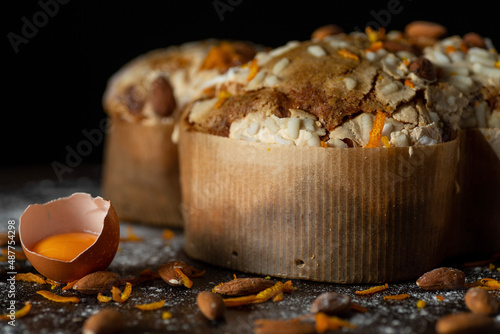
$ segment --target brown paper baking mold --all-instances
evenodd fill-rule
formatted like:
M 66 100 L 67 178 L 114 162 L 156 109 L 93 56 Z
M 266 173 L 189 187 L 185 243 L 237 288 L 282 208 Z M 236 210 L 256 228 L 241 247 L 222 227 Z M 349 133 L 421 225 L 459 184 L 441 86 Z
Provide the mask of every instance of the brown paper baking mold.
M 444 251 L 452 226 L 451 222 L 452 204 L 455 195 L 458 157 L 458 140 L 434 146 L 409 148 L 342 149 L 330 148 L 292 147 L 239 141 L 181 129 L 179 143 L 183 205 L 182 209 L 185 221 L 185 251 L 193 258 L 226 268 L 257 274 L 340 283 L 373 283 L 412 279 L 441 263 L 448 254 Z
M 112 124 L 105 141 L 102 182 L 103 196 L 112 201 L 120 220 L 153 225 L 175 227 L 183 227 L 183 222 L 180 208 L 181 200 L 177 146 L 173 143 L 171 138 L 174 127 L 174 121 L 152 125 L 144 125 L 115 119 Z
M 481 128 L 479 129 L 468 129 L 460 132 L 460 157 L 458 171 L 457 186 L 458 190 L 454 206 L 454 215 L 452 219 L 456 226 L 452 233 L 452 239 L 456 241 L 451 254 L 457 256 L 465 256 L 473 258 L 485 258 L 495 253 L 500 253 L 500 129 L 494 128 Z

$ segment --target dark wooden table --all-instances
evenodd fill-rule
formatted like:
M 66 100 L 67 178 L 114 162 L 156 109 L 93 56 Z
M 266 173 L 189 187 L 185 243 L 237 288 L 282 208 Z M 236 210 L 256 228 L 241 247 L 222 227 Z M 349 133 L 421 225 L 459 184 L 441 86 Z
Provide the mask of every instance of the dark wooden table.
M 114 307 L 125 315 L 125 333 L 253 333 L 255 319 L 290 319 L 308 314 L 311 303 L 321 292 L 334 291 L 351 296 L 355 302 L 366 308 L 366 312 L 351 312 L 341 317 L 357 327 L 353 329 L 343 328 L 338 332 L 349 333 L 435 333 L 435 321 L 445 314 L 466 310 L 463 298 L 465 290 L 445 291 L 425 291 L 417 287 L 414 281 L 391 283 L 386 291 L 367 296 L 356 295 L 355 291 L 365 289 L 371 286 L 355 284 L 351 285 L 333 284 L 292 279 L 296 290 L 279 302 L 268 301 L 264 303 L 228 309 L 224 321 L 210 322 L 203 317 L 196 305 L 196 297 L 199 292 L 209 290 L 220 282 L 232 280 L 234 274 L 238 277 L 256 277 L 250 273 L 235 272 L 190 259 L 183 251 L 183 230 L 173 230 L 175 234 L 173 239 L 166 240 L 162 238 L 163 228 L 140 225 L 133 222 L 121 222 L 122 233 L 126 235 L 128 226 L 145 241 L 137 242 L 121 242 L 119 251 L 109 269 L 125 278 L 137 276 L 144 269 L 156 270 L 161 264 L 173 260 L 181 260 L 198 269 L 207 270 L 203 277 L 193 279 L 194 284 L 192 288 L 170 286 L 161 280 L 155 280 L 134 286 L 130 298 L 124 303 L 99 303 L 94 295 L 84 295 L 74 291 L 61 291 L 60 286 L 52 292 L 67 295 L 77 295 L 81 300 L 77 304 L 52 302 L 37 294 L 37 290 L 50 289 L 50 286 L 19 281 L 15 283 L 15 297 L 9 296 L 8 268 L 6 262 L 0 263 L 0 313 L 6 313 L 9 304 L 13 299 L 18 310 L 27 301 L 31 302 L 32 308 L 28 315 L 15 321 L 15 327 L 0 321 L 0 333 L 80 333 L 84 321 L 103 307 Z M 9 219 L 17 223 L 21 212 L 31 203 L 42 203 L 77 192 L 86 192 L 95 196 L 100 195 L 100 166 L 82 166 L 62 181 L 56 180 L 49 167 L 15 168 L 0 171 L 0 231 L 6 231 Z M 496 268 L 500 263 L 493 263 L 494 269 L 489 268 L 488 264 L 468 267 L 462 266 L 465 262 L 478 260 L 482 258 L 453 259 L 444 264 L 464 270 L 468 283 L 487 277 L 500 280 L 500 273 Z M 167 301 L 162 309 L 151 311 L 140 311 L 135 305 L 163 300 Z M 398 301 L 383 300 L 384 295 L 407 293 L 411 295 L 409 299 Z M 17 272 L 36 272 L 28 262 L 17 260 Z M 418 300 L 427 301 L 427 307 L 420 309 L 416 306 Z M 162 316 L 163 311 L 171 312 L 172 318 L 163 321 Z M 500 333 L 500 315 L 496 315 L 495 319 Z M 495 296 L 500 300 L 500 291 L 494 291 Z M 438 294 L 444 297 L 443 301 L 435 299 Z M 273 281 L 286 280 L 272 277 Z

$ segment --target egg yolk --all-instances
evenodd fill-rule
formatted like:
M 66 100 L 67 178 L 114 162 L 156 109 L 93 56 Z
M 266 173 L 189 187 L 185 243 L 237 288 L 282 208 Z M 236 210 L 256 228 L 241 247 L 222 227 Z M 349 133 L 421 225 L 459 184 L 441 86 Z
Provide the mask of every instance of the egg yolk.
M 74 232 L 70 233 L 66 233 L 54 235 L 43 239 L 34 246 L 33 251 L 39 254 L 49 258 L 65 261 L 71 261 L 95 242 L 97 235 L 88 233 L 78 232 Z

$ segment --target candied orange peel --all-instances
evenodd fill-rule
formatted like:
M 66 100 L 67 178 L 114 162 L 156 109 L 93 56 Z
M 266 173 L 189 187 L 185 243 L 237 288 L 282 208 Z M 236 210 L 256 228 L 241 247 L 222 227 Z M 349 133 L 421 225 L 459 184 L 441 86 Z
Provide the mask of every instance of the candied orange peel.
M 67 290 L 72 289 L 74 285 L 75 285 L 78 280 L 73 280 L 75 281 L 68 282 L 62 289 L 63 291 Z
M 383 297 L 384 300 L 402 300 L 407 299 L 411 297 L 409 294 L 399 294 L 395 295 L 388 295 Z
M 382 135 L 381 140 L 383 144 L 386 148 L 390 148 L 391 147 L 390 142 L 387 136 L 383 136 Z
M 144 304 L 139 304 L 135 305 L 135 307 L 141 310 L 149 311 L 150 310 L 156 310 L 162 308 L 165 304 L 165 300 L 160 300 L 160 301 Z
M 365 32 L 367 36 L 369 41 L 372 43 L 374 43 L 378 41 L 384 40 L 386 35 L 386 31 L 385 28 L 381 27 L 380 28 L 376 30 L 371 27 L 372 26 L 368 26 L 365 28 Z
M 329 316 L 322 312 L 315 313 L 315 328 L 318 333 L 322 333 L 331 330 L 336 330 L 344 327 L 351 328 L 355 328 L 357 327 L 353 324 L 336 316 Z
M 171 319 L 173 315 L 169 312 L 168 311 L 164 311 L 162 314 L 162 319 L 164 320 Z
M 373 148 L 378 147 L 378 145 L 381 139 L 382 135 L 382 131 L 384 126 L 385 120 L 385 115 L 382 111 L 378 111 L 376 116 L 375 117 L 372 129 L 371 129 L 369 137 L 369 141 L 365 147 L 368 148 Z
M 444 301 L 445 299 L 445 297 L 441 295 L 436 295 L 436 299 L 440 301 Z
M 18 281 L 23 281 L 36 283 L 41 284 L 46 284 L 48 283 L 44 277 L 39 274 L 35 274 L 30 272 L 26 273 L 19 273 L 15 275 L 15 280 Z
M 66 303 L 79 303 L 80 301 L 79 297 L 73 296 L 61 296 L 54 293 L 50 291 L 44 290 L 40 290 L 36 292 L 36 293 L 41 295 L 47 299 L 48 299 L 55 302 Z
M 415 89 L 415 85 L 411 80 L 407 79 L 406 79 L 404 83 L 405 85 L 406 86 L 413 89 L 414 87 Z
M 143 241 L 143 238 L 135 234 L 133 227 L 129 225 L 129 226 L 126 227 L 127 235 L 126 237 L 122 238 L 120 238 L 120 241 L 131 242 L 138 242 Z
M 97 300 L 100 302 L 108 302 L 112 300 L 112 297 L 110 296 L 103 295 L 100 291 L 97 296 Z
M 122 293 L 118 287 L 114 286 L 113 286 L 111 290 L 113 300 L 120 303 L 125 302 L 130 297 L 132 290 L 132 285 L 130 282 L 126 282 L 125 288 L 124 289 Z
M 222 299 L 227 307 L 235 307 L 255 303 L 262 303 L 267 301 L 271 299 L 276 302 L 282 300 L 284 297 L 284 293 L 290 293 L 296 289 L 291 281 L 283 283 L 279 281 L 271 287 L 264 290 L 254 295 L 250 295 L 232 298 Z
M 359 56 L 354 53 L 353 52 L 346 49 L 340 49 L 338 52 L 339 55 L 344 58 L 348 59 L 352 59 L 358 61 L 359 61 Z
M 483 278 L 478 280 L 467 285 L 468 288 L 475 287 L 479 287 L 483 288 L 487 290 L 500 290 L 500 282 L 497 280 L 490 278 Z
M 162 238 L 167 240 L 172 239 L 175 237 L 175 233 L 170 229 L 164 229 L 162 234 Z
M 416 304 L 417 308 L 421 309 L 426 307 L 427 303 L 423 300 L 418 300 Z
M 247 79 L 248 82 L 252 80 L 256 76 L 260 69 L 257 59 L 254 58 L 249 64 L 249 69 L 250 71 L 248 76 Z
M 361 295 L 367 295 L 372 294 L 386 290 L 388 288 L 388 284 L 386 282 L 386 284 L 369 288 L 368 289 L 355 291 L 356 294 Z
M 218 96 L 218 99 L 214 106 L 215 108 L 219 108 L 223 105 L 225 101 L 231 97 L 233 95 L 229 92 L 224 90 L 220 92 Z
M 6 321 L 21 318 L 25 316 L 30 312 L 31 308 L 31 303 L 27 301 L 21 309 L 15 311 L 12 315 L 10 314 L 1 314 L 0 316 L 0 320 L 4 320 Z
M 200 67 L 200 70 L 206 70 L 217 69 L 220 71 L 226 70 L 230 67 L 243 62 L 243 57 L 239 54 L 231 43 L 224 41 L 217 45 L 213 46 L 209 51 L 203 62 Z

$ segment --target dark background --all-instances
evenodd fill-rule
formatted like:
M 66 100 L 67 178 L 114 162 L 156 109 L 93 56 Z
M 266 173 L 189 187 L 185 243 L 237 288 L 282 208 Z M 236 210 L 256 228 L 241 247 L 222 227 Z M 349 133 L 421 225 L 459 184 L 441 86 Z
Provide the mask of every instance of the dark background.
M 462 34 L 472 31 L 491 38 L 498 49 L 500 40 L 498 15 L 500 6 L 493 1 L 460 2 L 401 0 L 367 1 L 300 1 L 293 3 L 289 1 L 216 0 L 196 1 L 110 1 L 54 0 L 28 1 L 2 0 L 3 48 L 4 84 L 0 139 L 1 146 L 0 167 L 19 167 L 35 165 L 49 167 L 54 160 L 64 164 L 69 148 L 75 149 L 86 138 L 82 132 L 100 128 L 99 124 L 105 117 L 101 102 L 107 79 L 126 62 L 142 53 L 170 45 L 212 37 L 248 40 L 270 46 L 279 46 L 290 40 L 306 40 L 315 28 L 325 24 L 336 23 L 348 31 L 358 28 L 364 29 L 369 22 L 377 22 L 388 29 L 403 29 L 405 24 L 414 20 L 425 20 L 438 22 L 446 26 L 450 34 Z M 43 20 L 43 3 L 51 5 L 52 15 L 47 15 L 26 43 L 19 44 L 17 54 L 8 36 L 22 36 L 27 21 L 33 24 L 37 18 Z M 103 144 L 94 145 L 81 164 L 92 164 L 101 162 Z M 219 14 L 213 4 L 230 6 L 224 11 L 219 6 Z M 390 5 L 394 14 L 387 15 Z

